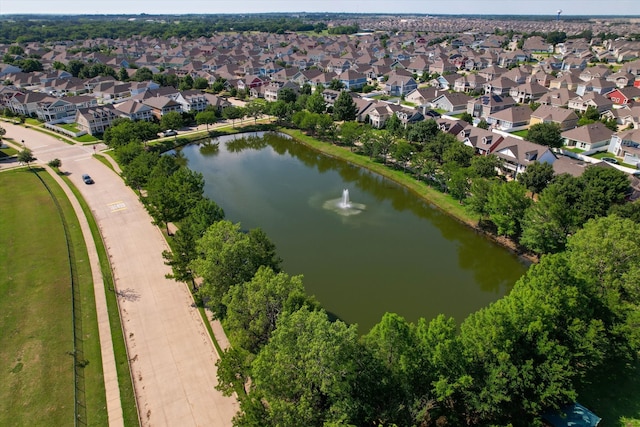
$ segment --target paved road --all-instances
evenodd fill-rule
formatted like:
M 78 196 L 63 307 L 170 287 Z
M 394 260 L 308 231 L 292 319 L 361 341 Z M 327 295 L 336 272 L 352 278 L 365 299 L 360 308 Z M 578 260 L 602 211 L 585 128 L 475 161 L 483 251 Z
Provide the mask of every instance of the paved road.
M 45 163 L 55 158 L 61 159 L 63 171 L 68 172 L 71 180 L 79 189 L 91 208 L 100 228 L 113 266 L 116 289 L 119 295 L 120 309 L 142 424 L 150 426 L 232 426 L 231 420 L 239 408 L 236 399 L 224 396 L 213 388 L 217 383 L 215 363 L 219 357 L 197 310 L 192 305 L 193 301 L 186 285 L 164 278 L 171 270 L 164 263 L 160 253 L 168 247 L 159 229 L 151 224 L 151 219 L 133 191 L 124 185 L 120 177 L 93 157 L 93 148 L 66 144 L 53 137 L 20 126 L 2 123 L 9 137 L 25 143 L 39 161 Z M 85 185 L 80 178 L 83 173 L 89 173 L 95 180 L 95 185 Z

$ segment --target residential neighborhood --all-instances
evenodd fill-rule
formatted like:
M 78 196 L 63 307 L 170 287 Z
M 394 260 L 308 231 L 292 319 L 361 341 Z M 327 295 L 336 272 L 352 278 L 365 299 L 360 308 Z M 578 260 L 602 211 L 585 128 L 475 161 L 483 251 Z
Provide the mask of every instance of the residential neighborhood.
M 537 123 L 556 123 L 564 133 L 565 143 L 578 157 L 582 149 L 590 154 L 608 150 L 612 156 L 621 156 L 616 140 L 634 138 L 629 131 L 640 128 L 640 115 L 634 112 L 640 96 L 640 42 L 624 39 L 579 38 L 583 28 L 571 23 L 509 23 L 522 30 L 542 25 L 560 27 L 570 38 L 554 45 L 540 36 L 522 37 L 513 31 L 511 38 L 497 31 L 489 32 L 485 21 L 464 23 L 477 24 L 474 31 L 463 31 L 448 19 L 416 20 L 400 21 L 395 34 L 386 29 L 387 22 L 364 22 L 376 31 L 347 35 L 244 33 L 225 33 L 197 39 L 162 39 L 138 36 L 127 39 L 99 39 L 46 43 L 32 42 L 20 47 L 21 54 L 14 56 L 11 43 L 0 46 L 5 62 L 26 57 L 38 58 L 43 71 L 25 72 L 12 63 L 0 63 L 0 71 L 4 84 L 0 89 L 0 105 L 11 115 L 36 118 L 45 123 L 47 128 L 74 136 L 86 134 L 100 136 L 116 118 L 159 121 L 168 112 L 196 114 L 210 107 L 219 112 L 231 104 L 230 95 L 245 100 L 261 98 L 274 103 L 284 89 L 299 93 L 305 85 L 322 91 L 327 107 L 332 106 L 340 91 L 350 91 L 358 107 L 357 119 L 382 129 L 391 115 L 397 115 L 404 125 L 431 118 L 429 112 L 436 111 L 452 120 L 459 119 L 462 112 L 470 114 L 475 124 L 484 119 L 496 133 L 495 140 L 505 137 L 504 132 L 511 133 L 516 141 L 523 138 L 515 134 Z M 591 130 L 577 130 L 579 119 L 591 107 L 602 118 L 617 124 L 608 141 L 590 141 L 591 137 L 577 138 L 571 135 L 592 135 Z M 113 70 L 113 74 L 81 79 L 64 69 L 73 63 L 100 64 Z M 176 85 L 185 79 L 198 80 L 200 89 L 161 84 L 160 76 Z M 636 168 L 635 156 L 620 162 Z M 424 34 L 417 29 L 431 29 L 436 26 L 438 31 Z M 210 90 L 217 81 L 218 91 Z

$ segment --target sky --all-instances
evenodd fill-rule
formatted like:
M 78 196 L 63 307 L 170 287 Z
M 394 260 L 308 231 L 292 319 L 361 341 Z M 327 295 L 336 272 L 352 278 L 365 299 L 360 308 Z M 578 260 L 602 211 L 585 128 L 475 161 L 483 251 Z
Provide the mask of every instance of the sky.
M 278 0 L 188 0 L 184 1 L 176 0 L 0 0 L 0 15 L 11 14 L 135 14 L 190 14 L 285 12 L 352 12 L 391 13 L 448 14 L 510 14 L 533 15 L 555 15 L 560 8 L 565 15 L 640 15 L 640 0 L 448 0 Z

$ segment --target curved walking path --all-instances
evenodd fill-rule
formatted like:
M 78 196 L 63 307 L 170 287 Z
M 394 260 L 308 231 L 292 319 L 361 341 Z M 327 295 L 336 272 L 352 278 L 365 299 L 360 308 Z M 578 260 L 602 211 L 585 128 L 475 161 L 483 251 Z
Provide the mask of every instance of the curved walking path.
M 171 269 L 165 263 L 160 253 L 168 248 L 165 239 L 148 214 L 134 192 L 126 186 L 118 175 L 92 156 L 93 148 L 66 144 L 53 137 L 22 126 L 3 123 L 9 137 L 17 141 L 25 140 L 25 146 L 32 150 L 39 163 L 45 163 L 57 157 L 62 161 L 62 169 L 79 189 L 90 207 L 99 227 L 113 267 L 115 283 L 141 423 L 146 426 L 230 426 L 239 406 L 235 397 L 225 397 L 214 388 L 217 383 L 215 363 L 219 357 L 186 285 L 166 278 Z M 95 185 L 85 185 L 80 177 L 84 173 L 89 173 L 95 181 Z M 114 417 L 114 425 L 119 425 Z

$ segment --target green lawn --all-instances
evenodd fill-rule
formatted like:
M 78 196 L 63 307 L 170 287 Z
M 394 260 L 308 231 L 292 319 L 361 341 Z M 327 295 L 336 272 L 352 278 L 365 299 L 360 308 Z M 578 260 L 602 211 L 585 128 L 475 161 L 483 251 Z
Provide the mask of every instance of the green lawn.
M 34 172 L 26 169 L 0 173 L 0 186 L 12 189 L 11 203 L 0 204 L 0 286 L 0 312 L 4 313 L 0 320 L 0 364 L 3 368 L 0 378 L 0 425 L 72 425 L 74 421 L 74 402 L 72 297 L 70 265 L 62 220 L 50 194 Z M 87 364 L 82 370 L 84 381 L 84 392 L 78 398 L 86 410 L 89 425 L 107 425 L 106 402 L 90 271 L 86 251 L 79 227 L 70 205 L 60 189 L 46 172 L 40 171 L 40 175 L 55 194 L 64 213 L 71 241 L 71 248 L 76 267 L 74 276 L 79 290 L 76 300 L 81 310 L 82 329 L 78 333 L 82 339 L 83 357 Z
M 0 160 L 4 158 L 7 158 L 18 154 L 18 151 L 13 148 L 7 146 L 3 146 L 0 150 Z
M 73 139 L 78 142 L 83 143 L 92 143 L 100 141 L 100 139 L 93 136 L 89 134 L 85 134 L 78 137 L 74 137 Z
M 512 136 L 513 135 L 519 136 L 526 139 L 528 134 L 528 130 L 526 129 L 522 130 L 516 131 L 515 132 L 511 132 Z

